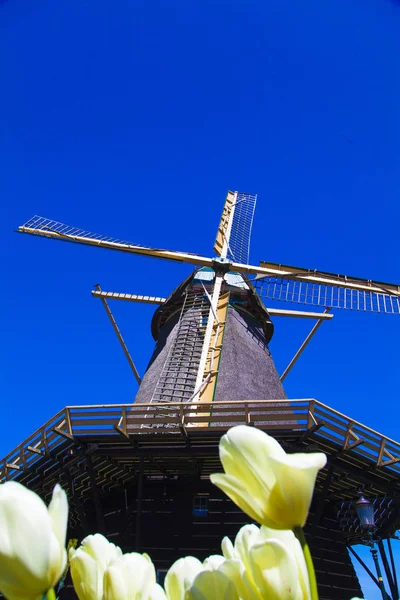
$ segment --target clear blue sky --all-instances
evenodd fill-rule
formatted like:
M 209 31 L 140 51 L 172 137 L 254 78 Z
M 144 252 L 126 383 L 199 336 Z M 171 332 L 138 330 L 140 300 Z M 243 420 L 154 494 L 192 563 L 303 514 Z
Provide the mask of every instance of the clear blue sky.
M 12 230 L 35 213 L 80 227 L 145 244 L 210 254 L 227 188 L 259 193 L 252 243 L 252 261 L 267 260 L 400 283 L 399 246 L 400 82 L 400 3 L 393 0 L 337 0 L 333 2 L 286 0 L 121 1 L 114 3 L 101 0 L 1 0 L 0 5 L 0 127 L 2 223 L 1 236 L 3 270 L 1 370 L 2 397 L 0 455 L 4 455 L 65 404 L 129 402 L 137 392 L 135 382 L 102 307 L 89 293 L 93 284 L 100 283 L 103 289 L 165 296 L 190 272 L 190 267 L 17 235 Z M 314 397 L 394 438 L 400 439 L 397 407 L 400 378 L 398 359 L 400 317 L 336 311 L 334 319 L 322 328 L 286 381 L 287 394 L 293 398 Z M 149 330 L 152 307 L 118 304 L 111 307 L 142 374 L 154 345 Z M 271 346 L 279 371 L 283 370 L 311 324 L 279 319 Z

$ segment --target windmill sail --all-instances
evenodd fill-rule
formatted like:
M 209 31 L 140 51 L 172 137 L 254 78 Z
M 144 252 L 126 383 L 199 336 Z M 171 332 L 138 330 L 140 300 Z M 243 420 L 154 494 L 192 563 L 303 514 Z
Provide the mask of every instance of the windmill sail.
M 281 277 L 270 276 L 257 279 L 254 283 L 258 294 L 264 299 L 282 300 L 288 302 L 341 309 L 345 309 L 369 312 L 379 312 L 391 314 L 400 314 L 400 286 L 392 284 L 310 270 L 262 262 L 261 267 L 266 268 L 274 268 L 282 273 Z
M 228 257 L 230 260 L 244 264 L 248 264 L 250 255 L 250 243 L 253 220 L 256 205 L 257 195 L 237 192 L 237 197 L 228 250 Z
M 157 258 L 163 258 L 169 260 L 203 266 L 212 266 L 212 259 L 189 253 L 172 251 L 147 247 L 142 245 L 135 244 L 116 238 L 94 233 L 39 216 L 35 216 L 18 228 L 17 232 L 40 236 L 58 240 L 87 245 Z
M 217 254 L 236 263 L 249 264 L 250 244 L 250 240 L 257 195 L 238 192 L 228 192 L 225 203 L 218 230 L 214 248 Z

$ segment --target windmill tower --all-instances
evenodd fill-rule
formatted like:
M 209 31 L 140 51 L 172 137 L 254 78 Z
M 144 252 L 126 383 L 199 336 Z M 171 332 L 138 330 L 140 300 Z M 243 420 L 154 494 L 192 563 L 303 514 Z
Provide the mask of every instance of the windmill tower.
M 218 551 L 218 542 L 224 534 L 233 536 L 246 518 L 208 484 L 208 474 L 220 469 L 217 456 L 218 441 L 222 433 L 236 423 L 252 424 L 274 434 L 289 451 L 313 451 L 317 447 L 328 454 L 328 467 L 319 475 L 308 532 L 316 563 L 321 599 L 332 600 L 361 594 L 346 547 L 360 540 L 361 533 L 349 503 L 361 486 L 378 497 L 377 517 L 381 535 L 390 536 L 400 521 L 395 497 L 400 496 L 400 445 L 314 400 L 288 400 L 267 346 L 273 334 L 272 316 L 288 316 L 318 320 L 296 357 L 324 319 L 332 318 L 326 307 L 399 314 L 400 286 L 265 262 L 257 266 L 249 264 L 250 236 L 256 200 L 254 195 L 228 191 L 214 246 L 215 258 L 146 247 L 92 233 L 36 216 L 18 228 L 19 232 L 194 265 L 195 270 L 167 299 L 104 291 L 98 286 L 92 293 L 102 301 L 140 386 L 133 405 L 67 407 L 4 459 L 1 477 L 17 479 L 47 494 L 53 481 L 61 479 L 69 490 L 75 535 L 101 529 L 126 549 L 146 549 L 162 569 L 183 552 L 200 556 Z M 139 375 L 109 307 L 108 299 L 158 304 L 151 325 L 156 346 L 143 379 Z M 265 308 L 261 299 L 281 300 L 325 308 L 325 313 Z

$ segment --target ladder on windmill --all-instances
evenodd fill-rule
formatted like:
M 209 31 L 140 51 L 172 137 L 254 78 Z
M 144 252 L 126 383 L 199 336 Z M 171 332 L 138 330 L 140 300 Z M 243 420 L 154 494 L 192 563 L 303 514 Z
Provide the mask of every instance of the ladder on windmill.
M 195 391 L 195 384 L 203 346 L 205 328 L 209 312 L 209 301 L 206 295 L 197 291 L 187 291 L 185 297 L 175 335 L 153 393 L 151 402 L 163 403 L 178 402 L 186 402 L 190 401 Z

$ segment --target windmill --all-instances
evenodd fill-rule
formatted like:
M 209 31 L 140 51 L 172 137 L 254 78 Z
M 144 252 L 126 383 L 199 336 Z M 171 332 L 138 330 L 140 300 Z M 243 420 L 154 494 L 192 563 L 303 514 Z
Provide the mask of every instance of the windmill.
M 214 273 L 211 280 L 209 275 L 200 279 L 207 301 L 203 311 L 202 321 L 205 326 L 202 351 L 197 371 L 193 400 L 212 397 L 217 373 L 216 365 L 220 356 L 220 352 L 210 352 L 223 336 L 224 328 L 220 323 L 217 313 L 219 305 L 223 303 L 222 294 L 223 285 L 229 278 L 234 287 L 250 285 L 262 300 L 277 300 L 329 309 L 343 309 L 400 314 L 400 286 L 376 281 L 263 261 L 258 266 L 249 264 L 250 238 L 257 196 L 249 194 L 228 191 L 214 246 L 216 257 L 211 258 L 191 253 L 156 249 L 93 233 L 41 217 L 36 216 L 17 228 L 18 232 L 156 258 L 187 263 Z M 126 346 L 107 302 L 108 299 L 163 304 L 167 300 L 163 298 L 124 293 L 104 292 L 97 286 L 92 295 L 102 300 L 138 383 L 141 379 Z M 318 320 L 300 349 L 300 353 L 323 321 L 334 316 L 329 314 L 301 311 L 288 311 L 269 308 L 268 315 L 275 316 L 310 317 Z M 283 380 L 289 370 L 284 371 Z M 272 334 L 272 329 L 268 335 L 269 340 Z M 299 358 L 297 352 L 293 360 Z M 292 360 L 288 368 L 294 365 Z
M 228 298 L 235 291 L 246 290 L 258 306 L 259 317 L 264 320 L 265 340 L 269 342 L 274 331 L 269 316 L 282 316 L 316 318 L 317 322 L 281 376 L 282 381 L 323 321 L 332 318 L 333 314 L 327 314 L 330 309 L 345 309 L 399 314 L 400 310 L 400 286 L 343 275 L 261 261 L 258 266 L 249 264 L 250 238 L 256 202 L 256 195 L 228 191 L 214 245 L 215 257 L 211 258 L 190 253 L 151 248 L 96 234 L 41 217 L 35 216 L 18 228 L 18 232 L 156 258 L 187 263 L 202 269 L 191 280 L 192 287 L 197 287 L 192 299 L 187 292 L 181 316 L 188 310 L 195 311 L 191 303 L 197 303 L 195 312 L 202 313 L 198 321 L 196 347 L 198 360 L 186 365 L 186 371 L 191 371 L 191 385 L 186 381 L 185 389 L 191 394 L 178 395 L 183 399 L 193 401 L 211 400 L 215 394 L 229 302 Z M 109 299 L 159 304 L 163 324 L 170 299 L 132 294 L 102 291 L 97 285 L 92 295 L 101 299 L 138 383 L 142 382 L 107 302 Z M 261 301 L 278 300 L 294 303 L 325 308 L 325 312 L 316 312 L 270 309 L 262 315 Z M 281 397 L 275 384 L 271 398 Z M 168 399 L 176 398 L 178 390 L 176 386 Z M 158 394 L 157 399 L 163 401 L 168 397 Z M 183 302 L 183 292 L 177 302 Z
M 322 322 L 331 318 L 330 308 L 400 314 L 400 289 L 398 285 L 261 261 L 258 266 L 249 263 L 250 237 L 256 203 L 256 195 L 228 191 L 214 245 L 214 258 L 191 253 L 152 248 L 97 234 L 36 216 L 18 228 L 18 232 L 193 265 L 195 271 L 166 298 L 105 291 L 98 287 L 91 293 L 102 301 L 140 387 L 133 405 L 67 407 L 2 460 L 0 478 L 15 478 L 33 487 L 44 481 L 43 494 L 56 479 L 66 480 L 76 521 L 74 536 L 90 531 L 90 517 L 96 515 L 95 527 L 111 535 L 125 548 L 147 549 L 165 567 L 177 556 L 169 538 L 164 539 L 172 522 L 181 522 L 179 534 L 170 531 L 178 546 L 192 549 L 187 553 L 216 552 L 212 520 L 200 523 L 206 534 L 197 535 L 199 520 L 208 515 L 208 507 L 223 502 L 207 484 L 207 474 L 218 469 L 217 449 L 220 433 L 238 421 L 270 431 L 290 450 L 312 451 L 316 446 L 329 455 L 328 467 L 318 477 L 309 534 L 319 576 L 320 600 L 361 594 L 345 546 L 361 539 L 349 502 L 361 486 L 379 497 L 379 526 L 382 537 L 391 535 L 400 522 L 400 507 L 392 498 L 400 496 L 400 445 L 315 400 L 287 400 L 281 382 Z M 143 379 L 139 375 L 107 302 L 111 299 L 158 305 L 151 323 L 156 346 Z M 280 378 L 267 346 L 274 332 L 271 317 L 277 316 L 316 319 L 315 325 Z M 224 504 L 219 519 L 218 539 L 243 518 Z M 320 311 L 273 309 L 263 305 L 271 299 L 317 307 Z M 168 496 L 175 517 L 163 522 L 160 515 L 165 514 Z M 146 513 L 153 524 L 157 517 L 159 525 L 145 526 Z M 147 494 L 153 508 L 143 509 Z M 348 503 L 338 511 L 337 502 Z M 341 514 L 339 525 L 333 518 Z M 137 497 L 131 497 L 132 485 Z M 125 509 L 119 508 L 124 497 Z

